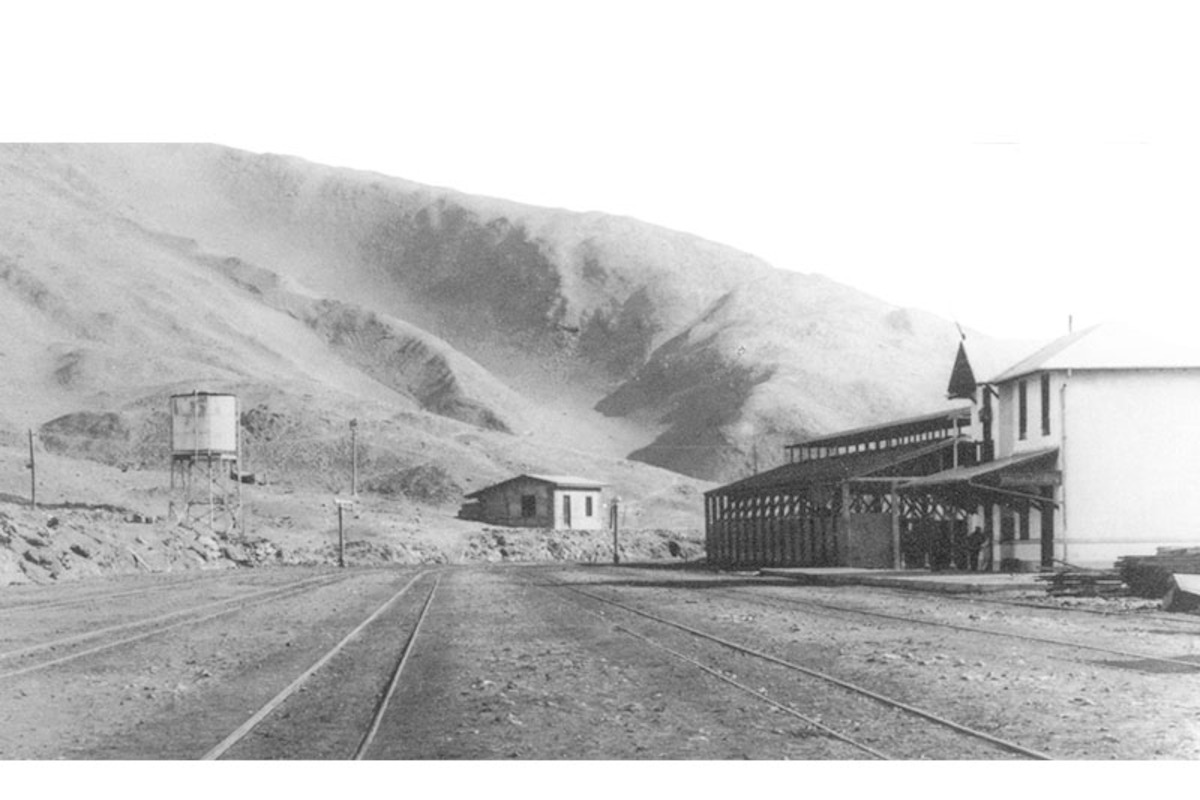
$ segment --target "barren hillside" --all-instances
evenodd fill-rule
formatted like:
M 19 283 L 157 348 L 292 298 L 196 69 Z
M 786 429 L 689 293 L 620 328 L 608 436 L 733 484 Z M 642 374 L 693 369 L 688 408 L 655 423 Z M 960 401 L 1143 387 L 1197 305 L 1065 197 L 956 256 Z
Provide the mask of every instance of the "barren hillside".
M 346 420 L 361 417 L 384 472 L 436 465 L 458 486 L 478 485 L 517 469 L 593 473 L 637 496 L 670 490 L 677 476 L 625 462 L 626 457 L 712 481 L 742 475 L 756 443 L 766 464 L 785 441 L 941 405 L 958 335 L 951 322 L 892 306 L 819 276 L 783 272 L 731 248 L 626 218 L 535 208 L 282 157 L 201 145 L 8 145 L 0 147 L 0 309 L 6 334 L 0 342 L 0 431 L 11 444 L 25 427 L 41 428 L 61 451 L 149 467 L 161 458 L 166 395 L 196 388 L 239 392 L 244 405 L 287 422 L 288 435 L 326 454 L 298 453 L 290 462 L 320 463 L 342 444 Z M 972 357 L 992 362 L 996 344 L 972 333 Z M 279 442 L 263 456 L 286 462 Z

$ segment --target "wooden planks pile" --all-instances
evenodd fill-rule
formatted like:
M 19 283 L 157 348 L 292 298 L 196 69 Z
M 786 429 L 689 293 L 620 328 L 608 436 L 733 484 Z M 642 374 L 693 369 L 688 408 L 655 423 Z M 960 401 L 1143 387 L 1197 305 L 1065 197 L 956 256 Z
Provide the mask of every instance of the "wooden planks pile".
M 1037 580 L 1049 583 L 1046 591 L 1052 596 L 1098 596 L 1123 594 L 1125 590 L 1125 581 L 1117 570 L 1072 570 L 1037 575 Z
M 1172 588 L 1171 576 L 1175 573 L 1192 574 L 1200 574 L 1200 547 L 1177 548 L 1173 547 L 1159 547 L 1156 556 L 1122 556 L 1116 563 L 1116 567 L 1134 595 L 1149 598 L 1161 598 Z

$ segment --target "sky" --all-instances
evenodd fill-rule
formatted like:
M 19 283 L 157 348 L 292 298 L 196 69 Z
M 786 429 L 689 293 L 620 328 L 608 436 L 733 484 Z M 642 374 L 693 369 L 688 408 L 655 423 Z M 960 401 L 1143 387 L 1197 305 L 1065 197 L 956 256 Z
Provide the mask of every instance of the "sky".
M 1200 340 L 1194 275 L 1200 263 L 1200 26 L 1187 4 L 1143 2 L 725 2 L 339 2 L 162 4 L 140 2 L 54 3 L 6 13 L 0 64 L 7 77 L 0 138 L 9 141 L 202 141 L 304 158 L 537 205 L 626 215 L 737 247 L 784 269 L 825 275 L 898 305 L 925 309 L 991 335 L 1043 339 L 1109 319 L 1129 319 Z

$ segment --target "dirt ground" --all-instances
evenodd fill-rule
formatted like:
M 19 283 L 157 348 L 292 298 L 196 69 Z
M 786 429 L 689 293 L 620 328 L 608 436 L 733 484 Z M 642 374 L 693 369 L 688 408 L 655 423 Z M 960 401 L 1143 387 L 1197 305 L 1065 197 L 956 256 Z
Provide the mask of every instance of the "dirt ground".
M 869 757 L 762 699 L 766 697 L 899 759 L 1008 759 L 1014 755 L 979 746 L 866 700 L 844 696 L 827 684 L 739 655 L 594 601 L 563 584 L 634 606 L 859 684 L 1060 760 L 1193 760 L 1200 756 L 1200 702 L 1195 669 L 1144 659 L 1158 655 L 1200 663 L 1200 617 L 1165 618 L 1148 609 L 1112 617 L 883 589 L 806 587 L 747 575 L 724 575 L 660 563 L 636 565 L 498 564 L 443 568 L 435 599 L 370 759 L 470 760 L 856 760 Z M 305 669 L 422 568 L 394 566 L 389 569 L 294 567 L 119 577 L 0 588 L 0 755 L 7 759 L 196 759 Z M 412 606 L 397 607 L 355 650 L 276 712 L 254 740 L 229 755 L 235 759 L 347 759 L 394 662 Z M 27 662 L 4 654 L 303 579 L 324 577 L 331 581 L 285 602 L 274 602 L 42 670 L 4 676 Z M 922 624 L 931 621 L 1127 651 L 1126 657 Z M 647 635 L 745 684 L 745 692 L 639 638 Z M 798 601 L 886 612 L 899 620 L 802 605 Z

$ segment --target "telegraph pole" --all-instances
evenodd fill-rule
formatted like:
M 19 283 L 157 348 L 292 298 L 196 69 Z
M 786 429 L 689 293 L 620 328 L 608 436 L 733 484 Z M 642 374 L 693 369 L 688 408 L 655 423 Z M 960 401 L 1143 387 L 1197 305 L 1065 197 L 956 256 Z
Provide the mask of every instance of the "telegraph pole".
M 352 484 L 351 491 L 352 497 L 357 497 L 357 440 L 356 436 L 357 426 L 357 419 L 355 418 L 350 420 L 349 424 L 351 433 L 352 453 Z
M 613 539 L 613 565 L 619 565 L 620 559 L 618 547 L 619 533 L 619 498 L 615 496 L 610 505 L 610 517 Z
M 28 432 L 29 452 L 29 462 L 28 466 L 31 473 L 31 507 L 37 509 L 36 490 L 36 468 L 34 444 L 34 435 L 31 428 Z
M 338 512 L 338 538 L 339 542 L 338 549 L 338 565 L 341 569 L 345 567 L 345 549 L 344 526 L 343 518 L 345 503 L 340 500 L 335 500 Z

